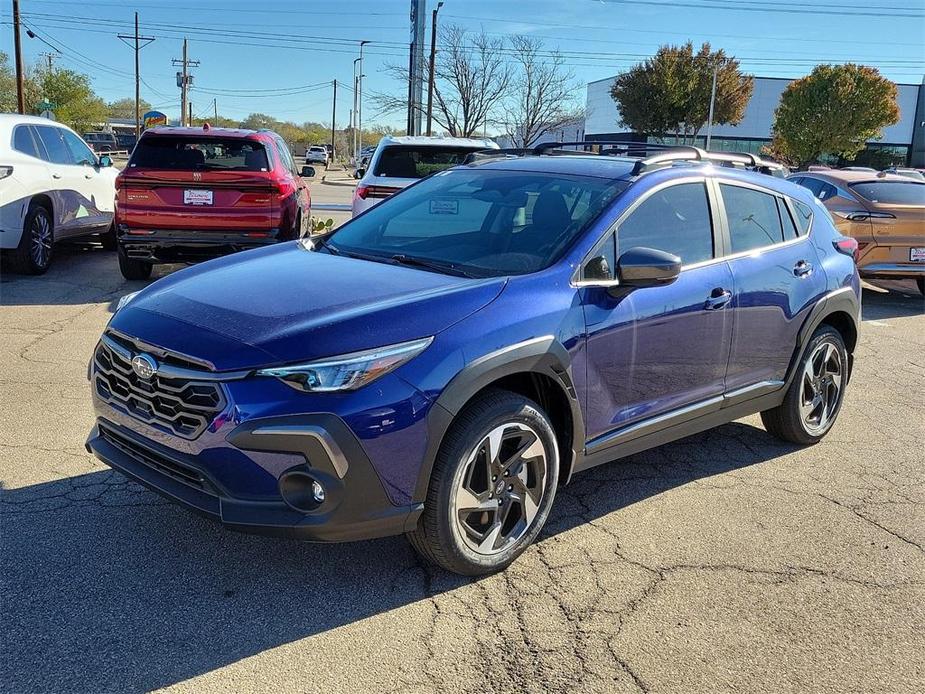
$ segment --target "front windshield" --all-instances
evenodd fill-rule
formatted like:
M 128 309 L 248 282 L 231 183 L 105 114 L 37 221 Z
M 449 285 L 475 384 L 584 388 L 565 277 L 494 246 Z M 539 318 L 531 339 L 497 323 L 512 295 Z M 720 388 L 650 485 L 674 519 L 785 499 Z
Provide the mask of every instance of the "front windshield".
M 629 183 L 590 177 L 503 170 L 457 169 L 440 173 L 389 198 L 339 229 L 329 237 L 326 244 L 330 252 L 401 262 L 424 261 L 433 269 L 480 277 L 524 274 L 544 268 L 556 260 L 572 242 Z

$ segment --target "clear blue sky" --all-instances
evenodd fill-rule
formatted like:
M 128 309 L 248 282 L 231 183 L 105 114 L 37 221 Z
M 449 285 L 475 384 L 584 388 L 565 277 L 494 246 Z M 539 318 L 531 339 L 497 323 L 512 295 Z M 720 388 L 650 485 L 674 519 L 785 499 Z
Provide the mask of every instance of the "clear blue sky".
M 331 79 L 350 85 L 359 39 L 372 41 L 365 49 L 365 93 L 403 90 L 386 72 L 387 64 L 407 64 L 410 0 L 259 0 L 21 0 L 22 19 L 39 35 L 62 50 L 55 64 L 88 73 L 97 92 L 108 100 L 133 96 L 133 52 L 116 38 L 117 33 L 133 33 L 133 11 L 140 12 L 141 32 L 157 39 L 142 51 L 142 97 L 174 117 L 180 109 L 172 58 L 180 58 L 183 35 L 190 39 L 190 57 L 200 61 L 191 98 L 196 115 L 211 112 L 212 98 L 217 98 L 220 114 L 236 117 L 259 111 L 284 120 L 331 122 Z M 614 75 L 653 53 L 661 43 L 708 42 L 739 58 L 744 69 L 756 75 L 794 77 L 807 74 L 816 63 L 854 61 L 880 68 L 884 75 L 900 83 L 920 83 L 925 71 L 925 0 L 549 0 L 446 0 L 439 19 L 501 36 L 520 33 L 542 38 L 548 47 L 564 51 L 581 86 L 580 100 L 584 102 L 584 83 Z M 3 0 L 0 29 L 1 50 L 12 54 L 11 0 Z M 51 49 L 45 43 L 23 36 L 24 54 L 30 65 Z M 346 89 L 338 94 L 337 123 L 343 127 L 348 119 L 353 97 Z M 376 118 L 373 104 L 365 99 L 364 123 L 403 124 L 402 116 Z M 437 0 L 428 0 L 428 20 Z

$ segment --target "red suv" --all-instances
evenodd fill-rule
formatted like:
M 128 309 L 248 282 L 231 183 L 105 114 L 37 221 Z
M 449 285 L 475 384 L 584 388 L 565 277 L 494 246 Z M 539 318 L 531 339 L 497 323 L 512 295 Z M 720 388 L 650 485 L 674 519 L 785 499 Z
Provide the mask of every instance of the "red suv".
M 120 271 L 128 279 L 147 279 L 154 263 L 192 262 L 272 243 L 300 238 L 310 224 L 310 195 L 283 139 L 274 132 L 212 128 L 207 124 L 200 128 L 161 127 L 146 131 L 139 140 L 125 169 L 117 178 L 116 220 Z

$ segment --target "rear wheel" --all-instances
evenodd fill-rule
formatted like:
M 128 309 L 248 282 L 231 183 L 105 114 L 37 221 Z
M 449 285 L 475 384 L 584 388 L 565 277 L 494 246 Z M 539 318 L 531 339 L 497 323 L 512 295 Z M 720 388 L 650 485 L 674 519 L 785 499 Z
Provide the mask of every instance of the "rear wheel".
M 761 413 L 762 421 L 769 432 L 781 439 L 803 445 L 816 444 L 831 429 L 840 410 L 848 377 L 848 356 L 841 334 L 832 327 L 826 325 L 817 329 L 810 340 L 799 364 L 797 373 L 781 405 Z
M 925 277 L 920 277 L 918 278 L 917 279 L 917 285 L 920 292 L 924 295 L 925 295 Z
M 132 280 L 145 280 L 150 277 L 152 270 L 152 263 L 136 259 L 129 258 L 126 254 L 123 246 L 118 247 L 118 259 L 120 271 L 125 279 Z
M 504 569 L 524 551 L 540 532 L 549 514 L 558 481 L 559 458 L 554 431 L 546 415 L 537 404 L 524 397 L 508 391 L 494 390 L 486 393 L 462 412 L 448 433 L 435 462 L 424 510 L 419 526 L 407 536 L 414 548 L 426 559 L 450 571 L 466 575 L 481 575 Z
M 54 233 L 52 217 L 48 209 L 41 205 L 32 202 L 29 208 L 24 222 L 23 231 L 18 246 L 12 251 L 11 264 L 14 270 L 26 274 L 42 274 L 46 272 L 52 261 L 54 241 Z
M 113 222 L 107 231 L 99 235 L 103 249 L 107 251 L 113 251 L 117 249 L 117 240 L 115 223 Z

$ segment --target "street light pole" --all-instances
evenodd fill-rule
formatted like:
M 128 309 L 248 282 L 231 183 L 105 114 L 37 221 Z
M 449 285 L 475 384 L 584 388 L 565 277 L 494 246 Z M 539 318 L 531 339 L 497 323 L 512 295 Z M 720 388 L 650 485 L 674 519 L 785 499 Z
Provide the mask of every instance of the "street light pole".
M 715 66 L 713 71 L 710 104 L 709 109 L 708 124 L 706 142 L 706 149 L 709 150 L 711 145 L 714 110 L 716 93 L 718 66 Z
M 359 150 L 361 147 L 361 137 L 357 135 L 358 115 L 358 104 L 359 80 L 357 66 L 362 58 L 355 58 L 353 64 L 354 72 L 353 76 L 354 80 L 353 87 L 353 104 L 352 119 L 351 123 L 353 131 L 353 152 L 355 163 L 358 167 Z
M 437 18 L 439 9 L 443 6 L 444 2 L 440 1 L 432 12 L 432 27 L 431 46 L 429 66 L 428 94 L 427 109 L 427 135 L 432 137 L 432 111 L 435 75 L 435 60 L 437 33 Z

